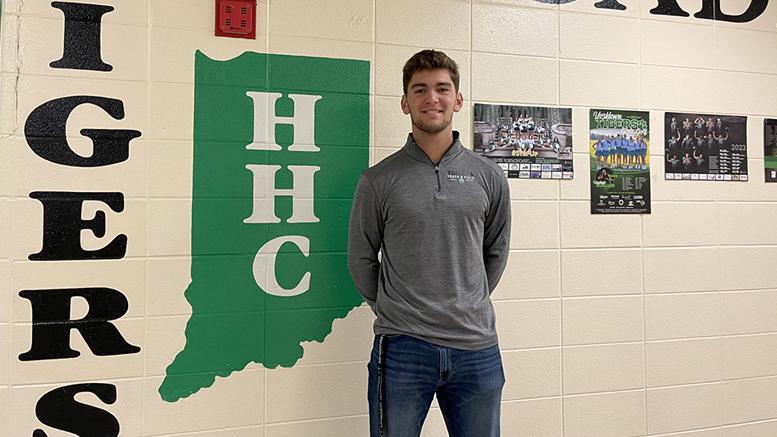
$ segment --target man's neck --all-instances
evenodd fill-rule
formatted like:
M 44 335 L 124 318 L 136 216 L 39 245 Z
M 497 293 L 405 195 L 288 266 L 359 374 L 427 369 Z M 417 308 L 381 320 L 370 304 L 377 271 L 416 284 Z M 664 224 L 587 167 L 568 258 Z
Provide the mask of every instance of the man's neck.
M 452 129 L 446 129 L 436 134 L 430 134 L 413 127 L 413 139 L 422 151 L 429 157 L 432 162 L 439 162 L 453 143 L 453 134 Z

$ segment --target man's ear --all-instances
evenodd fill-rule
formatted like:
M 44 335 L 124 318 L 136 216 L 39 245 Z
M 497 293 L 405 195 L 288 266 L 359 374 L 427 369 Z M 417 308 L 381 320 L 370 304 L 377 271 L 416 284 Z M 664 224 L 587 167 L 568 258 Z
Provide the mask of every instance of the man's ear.
M 463 95 L 461 92 L 457 92 L 456 100 L 454 108 L 454 112 L 458 112 L 462 109 L 464 101 Z
M 401 105 L 403 113 L 406 115 L 410 114 L 410 110 L 407 101 L 407 96 L 403 94 L 403 95 L 401 98 Z

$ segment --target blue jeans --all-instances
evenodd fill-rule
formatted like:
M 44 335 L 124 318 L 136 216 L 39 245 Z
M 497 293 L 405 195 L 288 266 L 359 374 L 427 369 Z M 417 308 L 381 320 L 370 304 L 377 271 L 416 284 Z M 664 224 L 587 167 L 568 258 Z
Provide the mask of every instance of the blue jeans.
M 450 437 L 498 437 L 500 433 L 500 406 L 502 389 L 505 381 L 499 348 L 495 346 L 483 350 L 471 351 L 438 346 L 409 336 L 400 335 L 396 336 L 376 336 L 368 368 L 369 372 L 368 394 L 371 437 L 418 437 L 435 393 Z M 381 337 L 383 342 L 383 357 L 381 357 Z

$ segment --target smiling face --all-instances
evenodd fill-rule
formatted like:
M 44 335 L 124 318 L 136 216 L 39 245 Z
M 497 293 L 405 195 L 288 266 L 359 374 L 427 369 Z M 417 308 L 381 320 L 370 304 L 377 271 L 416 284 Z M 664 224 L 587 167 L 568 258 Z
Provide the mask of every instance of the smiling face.
M 451 123 L 454 112 L 459 112 L 463 105 L 463 97 L 461 93 L 456 91 L 448 69 L 441 69 L 422 70 L 414 73 L 407 87 L 407 94 L 402 96 L 401 104 L 403 112 L 410 115 L 414 131 L 418 130 L 428 134 L 437 134 L 444 131 L 452 131 Z

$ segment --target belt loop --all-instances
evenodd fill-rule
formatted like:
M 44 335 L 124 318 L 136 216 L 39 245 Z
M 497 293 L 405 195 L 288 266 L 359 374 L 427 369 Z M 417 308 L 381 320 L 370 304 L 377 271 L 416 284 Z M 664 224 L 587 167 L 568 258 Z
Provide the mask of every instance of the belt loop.
M 388 337 L 385 335 L 381 335 L 379 339 L 378 375 L 378 414 L 380 437 L 384 437 L 385 409 L 385 363 L 388 344 Z

